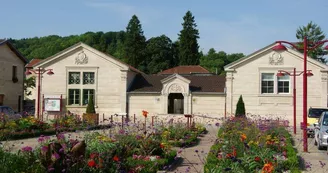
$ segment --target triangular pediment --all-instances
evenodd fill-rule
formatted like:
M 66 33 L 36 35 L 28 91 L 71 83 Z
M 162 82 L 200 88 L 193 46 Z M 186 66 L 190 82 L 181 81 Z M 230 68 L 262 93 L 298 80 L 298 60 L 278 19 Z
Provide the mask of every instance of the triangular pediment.
M 110 63 L 114 64 L 115 65 L 121 70 L 135 70 L 128 65 L 122 62 L 116 58 L 110 55 L 104 53 L 81 42 L 80 42 L 64 50 L 59 52 L 56 54 L 41 61 L 33 66 L 35 68 L 41 67 L 44 68 L 61 60 L 66 58 L 75 53 L 80 52 L 79 55 L 82 54 L 81 57 L 83 58 L 83 50 L 84 52 L 86 50 L 93 53 L 94 54 L 98 57 L 103 59 Z M 82 59 L 81 62 L 82 63 L 83 63 Z
M 182 76 L 178 74 L 173 74 L 161 80 L 161 83 L 164 84 L 168 83 L 176 79 L 179 79 L 184 82 L 188 84 L 190 84 L 191 81 L 189 79 L 185 78 Z
M 275 51 L 271 49 L 279 43 L 273 43 L 255 52 L 251 53 L 251 54 L 240 59 L 227 65 L 224 67 L 225 71 L 234 71 L 235 69 L 248 64 L 249 63 L 255 60 L 260 58 L 264 58 L 266 54 L 273 54 Z M 304 59 L 304 55 L 300 52 L 291 48 L 287 47 L 287 50 L 283 52 L 288 54 L 296 59 L 302 60 Z M 328 69 L 328 67 L 327 65 L 316 60 L 310 57 L 307 57 L 307 61 L 308 63 L 313 65 L 320 69 Z

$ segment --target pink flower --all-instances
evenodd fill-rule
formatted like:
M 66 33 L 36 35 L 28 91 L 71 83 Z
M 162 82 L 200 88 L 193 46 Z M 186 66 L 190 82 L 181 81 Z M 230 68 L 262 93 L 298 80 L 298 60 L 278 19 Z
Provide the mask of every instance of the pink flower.
M 26 146 L 21 149 L 23 152 L 31 152 L 33 150 L 32 147 L 28 146 Z

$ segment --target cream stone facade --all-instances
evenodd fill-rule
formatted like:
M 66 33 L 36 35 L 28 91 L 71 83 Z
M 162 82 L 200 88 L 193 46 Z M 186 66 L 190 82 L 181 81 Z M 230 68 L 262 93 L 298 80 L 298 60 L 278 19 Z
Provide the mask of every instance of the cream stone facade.
M 13 108 L 13 110 L 18 112 L 22 111 L 23 106 L 24 90 L 24 67 L 27 61 L 11 44 L 8 40 L 0 40 L 0 105 L 7 106 Z
M 113 114 L 124 113 L 130 116 L 141 116 L 142 110 L 146 110 L 152 115 L 196 114 L 217 117 L 230 116 L 234 114 L 238 99 L 242 94 L 245 104 L 247 113 L 270 117 L 278 117 L 285 119 L 292 120 L 293 102 L 292 98 L 293 78 L 289 76 L 277 77 L 278 69 L 291 72 L 295 67 L 299 73 L 303 68 L 303 55 L 292 49 L 278 52 L 271 49 L 276 45 L 274 43 L 239 60 L 230 64 L 225 67 L 226 75 L 222 76 L 207 73 L 205 69 L 199 66 L 183 66 L 166 70 L 162 73 L 154 75 L 148 75 L 118 60 L 110 55 L 105 54 L 83 43 L 79 43 L 67 49 L 34 65 L 33 68 L 52 69 L 55 74 L 51 76 L 43 75 L 41 93 L 44 97 L 41 103 L 48 97 L 62 97 L 61 110 L 56 112 L 44 111 L 44 106 L 40 104 L 45 119 L 52 119 L 54 115 L 62 115 L 68 111 L 82 115 L 85 111 L 88 97 L 94 98 L 96 112 L 100 114 L 100 122 L 104 118 L 108 119 Z M 327 87 L 328 67 L 324 64 L 320 63 L 308 57 L 308 68 L 314 75 L 308 78 L 308 107 L 327 107 Z M 302 111 L 302 76 L 297 76 L 296 80 L 297 100 L 297 124 L 301 123 Z M 189 72 L 190 68 L 200 73 Z
M 280 117 L 292 121 L 293 109 L 293 77 L 289 76 L 286 76 L 282 78 L 277 77 L 278 70 L 283 70 L 291 73 L 295 67 L 298 74 L 303 70 L 303 54 L 299 52 L 289 48 L 285 51 L 273 51 L 272 48 L 277 44 L 272 44 L 260 50 L 255 52 L 248 56 L 230 64 L 225 67 L 227 81 L 226 82 L 227 93 L 226 97 L 227 101 L 227 113 L 229 114 L 234 113 L 239 96 L 242 95 L 244 100 L 247 113 L 260 115 L 270 117 Z M 313 76 L 308 76 L 308 107 L 327 107 L 327 78 L 328 66 L 313 59 L 308 57 L 307 65 L 309 70 L 312 70 Z M 297 107 L 297 124 L 299 125 L 302 120 L 303 102 L 303 76 L 296 76 L 296 95 L 297 99 L 296 103 Z M 268 86 L 269 82 L 274 85 Z

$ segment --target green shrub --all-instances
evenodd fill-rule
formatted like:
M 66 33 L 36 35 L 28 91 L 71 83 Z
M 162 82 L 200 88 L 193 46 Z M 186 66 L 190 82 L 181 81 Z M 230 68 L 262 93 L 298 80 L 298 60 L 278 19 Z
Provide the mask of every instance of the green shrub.
M 238 117 L 244 117 L 246 114 L 245 110 L 245 106 L 242 96 L 242 94 L 239 98 L 238 103 L 237 101 L 235 116 Z
M 95 114 L 96 112 L 94 104 L 93 97 L 89 97 L 88 104 L 86 109 L 86 113 L 89 114 Z

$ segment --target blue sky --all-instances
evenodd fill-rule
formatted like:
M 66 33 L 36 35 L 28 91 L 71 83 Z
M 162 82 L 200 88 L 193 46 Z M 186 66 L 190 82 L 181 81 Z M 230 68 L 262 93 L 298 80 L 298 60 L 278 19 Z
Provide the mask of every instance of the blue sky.
M 327 18 L 328 0 L 322 0 L 208 0 L 102 0 L 58 0 L 54 1 L 46 0 L 0 0 L 2 18 L 0 26 L 0 38 L 22 38 L 37 37 L 49 35 L 55 35 L 66 36 L 74 34 L 81 34 L 90 31 L 96 32 L 103 31 L 103 32 L 125 30 L 128 22 L 132 15 L 136 14 L 141 22 L 146 37 L 149 38 L 163 34 L 168 35 L 174 42 L 177 38 L 179 32 L 182 28 L 183 17 L 188 9 L 191 11 L 195 17 L 196 22 L 200 33 L 200 40 L 199 38 L 200 49 L 206 52 L 209 48 L 213 48 L 224 51 L 228 53 L 235 53 L 240 52 L 245 54 L 249 54 L 277 40 L 296 41 L 295 33 L 297 28 L 307 24 L 311 20 L 320 26 L 325 33 L 328 33 L 328 23 Z

